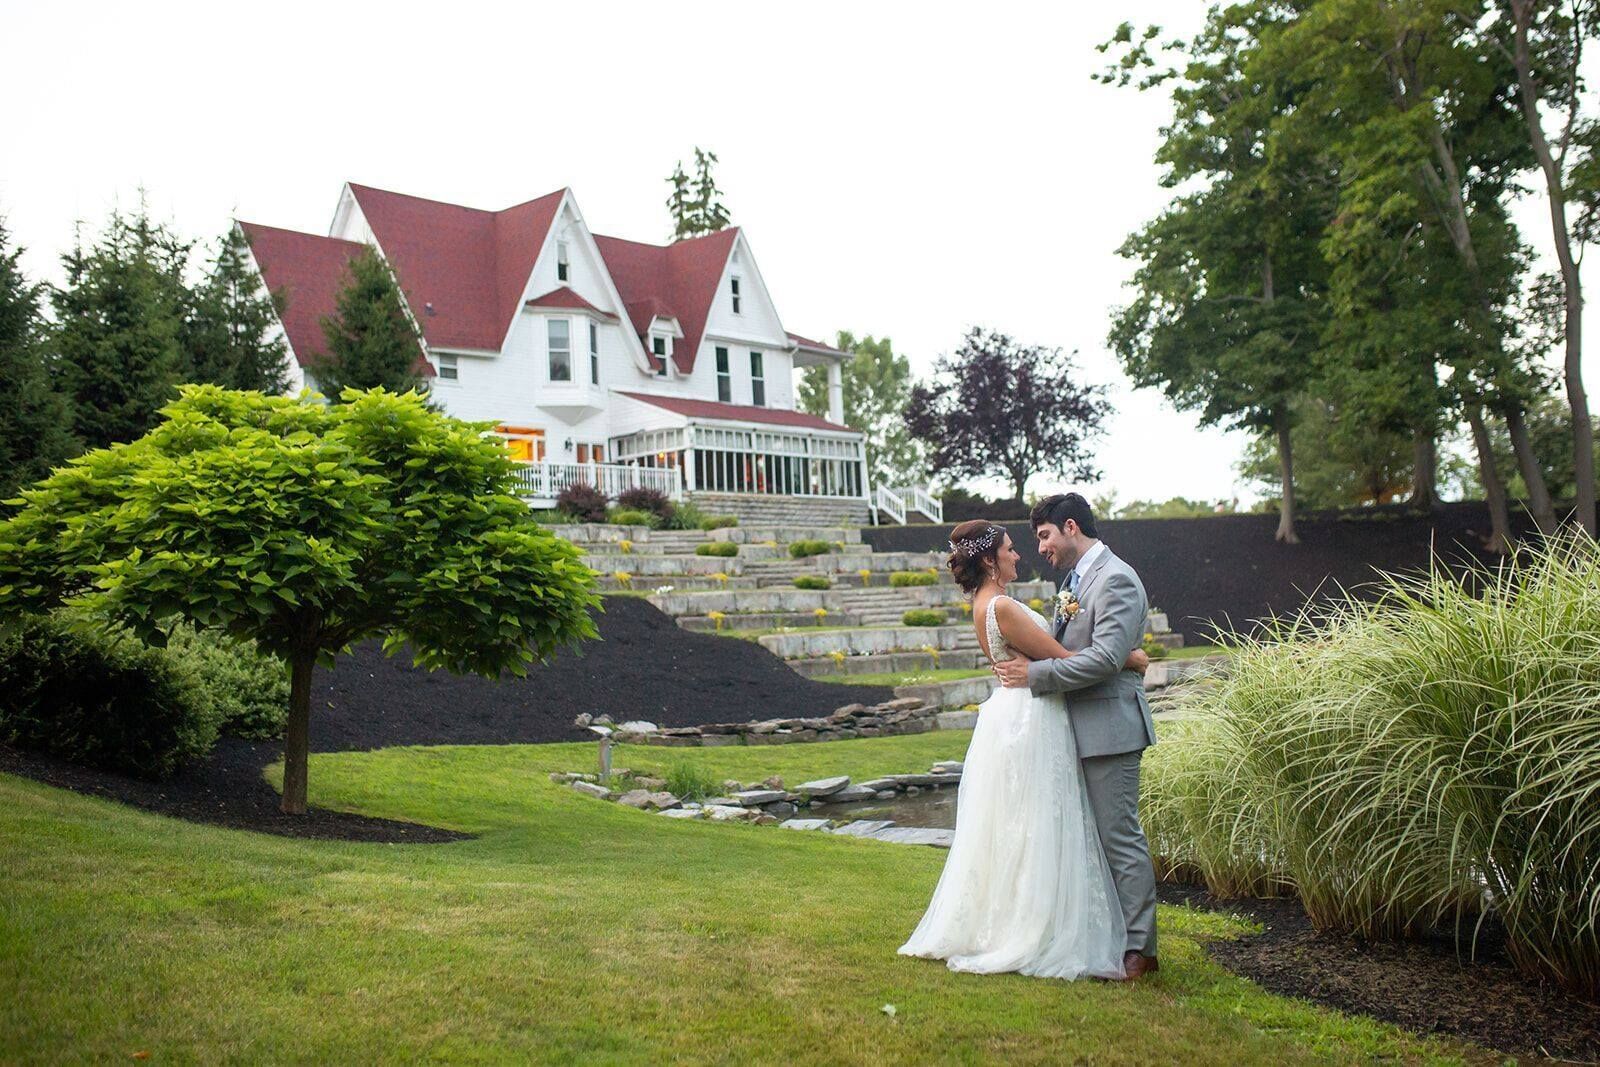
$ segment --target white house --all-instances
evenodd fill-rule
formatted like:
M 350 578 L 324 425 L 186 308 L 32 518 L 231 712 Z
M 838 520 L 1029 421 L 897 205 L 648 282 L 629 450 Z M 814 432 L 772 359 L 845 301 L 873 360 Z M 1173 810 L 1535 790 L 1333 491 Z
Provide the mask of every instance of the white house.
M 786 331 L 744 233 L 739 227 L 663 246 L 592 234 L 569 189 L 498 211 L 483 211 L 347 183 L 326 237 L 240 222 L 265 285 L 287 297 L 281 323 L 292 357 L 294 388 L 317 385 L 308 370 L 325 353 L 321 319 L 332 313 L 348 261 L 370 244 L 388 264 L 404 292 L 424 343 L 425 372 L 438 403 L 450 415 L 493 423 L 519 461 L 525 490 L 535 505 L 548 506 L 561 486 L 576 480 L 599 485 L 612 495 L 630 485 L 652 485 L 716 510 L 768 516 L 861 521 L 868 515 L 862 435 L 843 425 L 840 367 L 850 354 Z M 792 368 L 826 365 L 831 398 L 827 419 L 796 411 Z

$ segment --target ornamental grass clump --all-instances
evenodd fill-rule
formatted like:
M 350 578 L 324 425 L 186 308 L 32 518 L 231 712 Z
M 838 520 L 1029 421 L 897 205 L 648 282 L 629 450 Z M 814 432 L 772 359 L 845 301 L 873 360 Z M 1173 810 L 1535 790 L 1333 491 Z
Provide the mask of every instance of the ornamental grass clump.
M 891 587 L 898 588 L 928 586 L 936 585 L 938 581 L 937 574 L 920 571 L 900 571 L 891 573 L 889 583 Z
M 832 582 L 828 577 L 821 575 L 799 575 L 792 578 L 792 584 L 795 588 L 805 590 L 826 590 L 831 588 Z
M 695 554 L 704 557 L 729 558 L 737 556 L 739 549 L 737 543 L 725 541 L 715 541 L 698 544 L 695 549 Z
M 1177 699 L 1197 720 L 1151 752 L 1151 836 L 1174 845 L 1168 861 L 1218 870 L 1223 883 L 1281 876 L 1294 885 L 1315 925 L 1373 938 L 1413 936 L 1440 928 L 1474 941 L 1488 916 L 1504 925 L 1510 955 L 1520 969 L 1592 998 L 1600 995 L 1600 561 L 1592 544 L 1571 537 L 1553 541 L 1519 561 L 1471 574 L 1466 586 L 1439 569 L 1416 579 L 1386 578 L 1376 601 L 1347 596 L 1243 645 L 1220 684 Z
M 789 553 L 791 557 L 796 559 L 812 557 L 827 554 L 834 548 L 830 542 L 822 540 L 799 540 L 789 544 Z

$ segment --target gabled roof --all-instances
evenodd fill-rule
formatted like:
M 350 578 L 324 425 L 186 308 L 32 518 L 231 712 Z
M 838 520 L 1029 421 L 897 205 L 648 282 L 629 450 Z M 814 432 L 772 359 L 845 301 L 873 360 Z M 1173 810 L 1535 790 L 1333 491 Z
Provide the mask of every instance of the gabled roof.
M 637 393 L 618 390 L 621 395 L 688 417 L 715 420 L 764 423 L 778 425 L 847 432 L 856 432 L 847 427 L 805 412 L 750 405 L 735 404 L 684 397 Z
M 673 346 L 673 361 L 683 375 L 692 372 L 710 309 L 724 270 L 740 231 L 736 226 L 717 233 L 658 246 L 595 234 L 595 241 L 628 312 L 635 330 L 643 337 L 653 317 L 676 318 L 683 332 L 682 340 Z
M 526 301 L 524 307 L 537 309 L 548 308 L 582 310 L 608 320 L 615 320 L 617 316 L 596 307 L 570 288 L 563 286 L 544 294 Z
M 485 211 L 353 184 L 348 185 L 375 239 L 399 279 L 430 346 L 498 351 L 518 310 L 521 297 L 565 193 L 564 189 L 500 211 Z
M 785 332 L 789 340 L 798 346 L 818 351 L 846 356 L 852 354 L 836 347 L 812 340 L 792 332 Z
M 269 290 L 282 293 L 286 302 L 280 319 L 298 364 L 309 367 L 326 354 L 326 344 L 320 320 L 335 313 L 337 296 L 347 282 L 346 274 L 349 262 L 367 250 L 364 244 L 244 222 L 239 223 Z

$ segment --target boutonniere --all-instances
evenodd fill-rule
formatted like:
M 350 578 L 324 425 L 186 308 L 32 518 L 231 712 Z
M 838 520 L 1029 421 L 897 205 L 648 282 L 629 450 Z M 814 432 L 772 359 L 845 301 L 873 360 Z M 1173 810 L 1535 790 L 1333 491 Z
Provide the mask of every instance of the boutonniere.
M 1075 594 L 1068 590 L 1062 589 L 1056 597 L 1056 617 L 1059 619 L 1070 620 L 1082 607 Z

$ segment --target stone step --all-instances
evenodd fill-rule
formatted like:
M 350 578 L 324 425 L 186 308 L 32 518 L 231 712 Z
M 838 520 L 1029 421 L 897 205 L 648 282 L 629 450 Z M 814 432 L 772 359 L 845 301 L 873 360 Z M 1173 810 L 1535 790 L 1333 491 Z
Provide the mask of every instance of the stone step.
M 970 704 L 982 704 L 998 685 L 998 680 L 989 673 L 979 677 L 909 684 L 895 687 L 896 697 L 915 697 L 932 706 L 950 708 L 960 708 Z
M 862 544 L 860 529 L 855 527 L 764 524 L 726 528 L 709 532 L 711 539 L 744 543 L 774 541 L 784 546 L 801 540 L 821 540 L 831 542 L 843 542 L 848 546 L 860 546 L 860 550 L 871 552 L 871 547 Z
M 602 592 L 631 591 L 657 596 L 686 592 L 720 592 L 741 591 L 754 592 L 758 589 L 756 579 L 732 575 L 724 582 L 707 575 L 684 575 L 662 576 L 636 575 L 627 583 L 619 582 L 610 572 L 602 573 L 596 581 L 597 588 Z
M 698 491 L 688 495 L 695 505 L 708 514 L 733 514 L 739 517 L 741 526 L 768 524 L 862 527 L 871 524 L 866 500 L 847 498 L 786 496 L 746 493 L 722 493 Z
M 871 569 L 874 573 L 881 571 L 929 571 L 949 578 L 948 571 L 944 566 L 943 557 L 935 553 L 893 552 L 874 552 L 865 558 L 859 554 L 834 552 L 824 556 L 813 557 L 819 570 L 829 573 L 854 572 L 864 567 Z
M 924 652 L 902 652 L 860 655 L 830 656 L 788 660 L 788 665 L 802 676 L 813 678 L 826 675 L 850 675 L 892 673 L 898 674 L 943 668 L 956 669 L 971 669 L 988 663 L 977 649 L 959 649 L 951 652 L 941 652 L 937 659 Z
M 782 659 L 813 659 L 839 653 L 849 656 L 925 650 L 929 646 L 941 652 L 977 648 L 977 637 L 970 626 L 944 626 L 940 627 L 897 627 L 844 629 L 810 633 L 799 632 L 761 636 L 757 641 Z
M 584 563 L 602 574 L 611 574 L 620 570 L 638 577 L 665 577 L 724 573 L 732 576 L 741 574 L 744 564 L 739 558 L 721 558 L 693 556 L 671 556 L 624 554 L 604 555 L 590 554 L 585 556 Z
M 642 545 L 659 533 L 646 526 L 622 526 L 611 524 L 582 524 L 554 524 L 547 528 L 563 539 L 582 545 L 614 543 L 625 539 Z
M 862 625 L 862 620 L 851 612 L 830 612 L 820 618 L 812 612 L 780 612 L 773 613 L 725 614 L 720 620 L 705 616 L 682 616 L 677 619 L 679 627 L 696 632 L 713 632 L 770 629 L 781 627 L 853 627 Z

